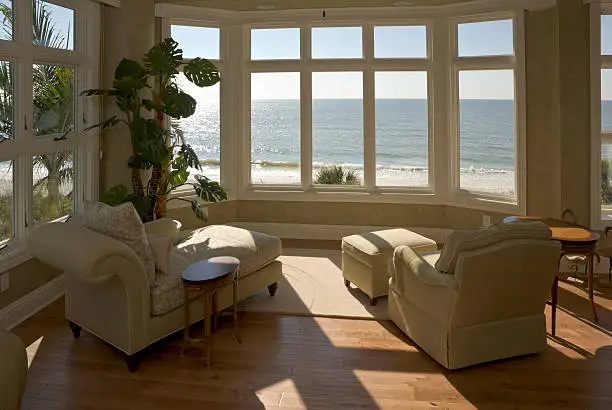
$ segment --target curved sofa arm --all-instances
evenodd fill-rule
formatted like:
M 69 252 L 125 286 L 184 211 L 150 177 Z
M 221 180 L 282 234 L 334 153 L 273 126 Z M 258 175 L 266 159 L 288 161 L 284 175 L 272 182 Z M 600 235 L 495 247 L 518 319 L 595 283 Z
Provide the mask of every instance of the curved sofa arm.
M 19 337 L 0 328 L 0 360 L 3 365 L 0 365 L 0 409 L 19 409 L 24 389 L 26 384 L 28 365 L 26 350 L 25 346 Z
M 423 258 L 408 246 L 400 246 L 395 249 L 393 259 L 393 264 L 394 268 L 392 272 L 392 278 L 396 281 L 398 289 L 405 289 L 406 281 L 405 275 L 411 275 L 417 278 L 422 282 L 430 286 L 438 286 L 447 287 L 455 289 L 457 287 L 454 275 L 445 274 L 439 272 Z
M 109 237 L 79 226 L 67 223 L 57 222 L 39 226 L 32 231 L 27 240 L 27 248 L 29 253 L 38 259 L 83 281 L 91 284 L 105 281 L 114 276 L 123 276 L 124 271 L 130 271 L 131 276 L 141 276 L 148 286 L 148 279 L 142 263 L 131 248 L 121 242 Z M 109 263 L 110 261 L 123 262 L 123 267 L 121 264 Z M 141 275 L 134 275 L 134 270 L 141 272 Z

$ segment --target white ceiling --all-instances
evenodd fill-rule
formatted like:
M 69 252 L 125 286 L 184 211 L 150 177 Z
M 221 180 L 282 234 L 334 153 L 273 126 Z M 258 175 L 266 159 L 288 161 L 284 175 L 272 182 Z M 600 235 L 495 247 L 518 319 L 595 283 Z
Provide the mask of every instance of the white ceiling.
M 332 8 L 365 7 L 420 6 L 436 6 L 470 2 L 470 0 L 361 0 L 154 0 L 158 3 L 166 3 L 193 6 L 198 6 L 208 8 L 241 11 L 268 9 L 276 9 L 280 10 L 295 9 L 323 9 Z

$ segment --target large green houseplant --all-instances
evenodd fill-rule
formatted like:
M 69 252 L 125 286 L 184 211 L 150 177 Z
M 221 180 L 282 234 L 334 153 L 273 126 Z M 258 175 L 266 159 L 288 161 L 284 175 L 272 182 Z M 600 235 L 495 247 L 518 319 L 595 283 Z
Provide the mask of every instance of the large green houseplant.
M 195 58 L 184 64 L 182 51 L 172 38 L 168 38 L 154 46 L 145 54 L 142 63 L 124 58 L 116 68 L 112 89 L 94 89 L 83 91 L 83 95 L 113 98 L 122 115 L 113 116 L 94 126 L 105 128 L 122 125 L 128 127 L 131 139 L 132 152 L 126 164 L 131 170 L 131 192 L 125 185 L 117 185 L 108 190 L 102 200 L 112 205 L 131 201 L 145 223 L 165 214 L 169 194 L 174 190 L 185 185 L 191 185 L 199 197 L 208 202 L 215 202 L 226 199 L 226 192 L 220 184 L 200 174 L 195 175 L 195 182 L 188 182 L 189 168 L 200 169 L 200 161 L 191 146 L 185 142 L 181 133 L 166 129 L 166 124 L 169 119 L 179 120 L 194 115 L 197 101 L 179 88 L 176 78 L 181 68 L 188 81 L 199 87 L 213 86 L 220 81 L 219 71 L 212 62 L 202 58 Z M 170 198 L 189 202 L 196 216 L 202 220 L 206 220 L 206 214 L 197 199 Z M 143 181 L 141 170 L 152 170 L 149 181 Z

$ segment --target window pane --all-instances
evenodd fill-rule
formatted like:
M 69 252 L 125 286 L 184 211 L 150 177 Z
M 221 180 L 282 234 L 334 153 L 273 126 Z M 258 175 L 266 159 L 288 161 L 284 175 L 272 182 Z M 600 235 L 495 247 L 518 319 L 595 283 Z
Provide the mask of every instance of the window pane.
M 171 37 L 178 42 L 180 47 L 183 51 L 183 58 L 194 58 L 219 59 L 220 41 L 220 29 L 214 28 L 191 26 L 171 25 Z
M 0 162 L 0 241 L 5 240 L 12 237 L 13 232 L 12 228 L 13 204 L 13 166 L 11 161 L 7 161 L 3 162 Z
M 13 29 L 12 25 L 13 15 L 13 9 L 12 0 L 0 0 L 0 40 L 13 40 Z
M 427 72 L 376 72 L 375 77 L 376 172 L 377 186 L 428 186 L 428 113 L 427 90 Z
M 602 15 L 601 20 L 601 55 L 612 55 L 612 15 Z
M 382 26 L 374 28 L 375 44 L 375 51 L 374 49 L 375 58 L 427 58 L 426 26 Z
M 181 89 L 197 100 L 196 112 L 190 117 L 172 121 L 173 130 L 183 135 L 187 144 L 190 144 L 198 156 L 201 164 L 203 174 L 216 181 L 220 181 L 220 82 L 213 86 L 201 88 L 189 82 L 183 73 L 179 73 L 177 83 Z M 189 170 L 192 175 L 199 172 L 194 169 Z
M 612 206 L 612 69 L 601 69 L 601 125 L 602 129 L 601 166 L 601 196 L 602 206 L 608 208 Z
M 40 46 L 69 50 L 74 50 L 74 10 L 40 0 L 33 0 L 34 13 L 33 30 L 33 43 Z
M 513 20 L 503 20 L 458 24 L 458 55 L 462 57 L 469 56 L 510 55 L 514 55 L 513 32 Z
M 14 134 L 14 113 L 13 109 L 14 101 L 13 75 L 14 67 L 13 63 L 2 61 L 0 61 L 0 142 L 1 142 L 7 139 L 12 139 Z
M 74 127 L 75 99 L 74 98 L 74 69 L 66 67 L 51 65 L 34 65 L 33 72 L 34 134 L 37 136 L 54 135 L 60 137 L 72 131 Z
M 285 28 L 281 29 L 255 29 L 251 30 L 251 60 L 273 60 L 300 59 L 300 52 L 301 48 L 300 43 L 300 28 Z
M 312 112 L 313 170 L 314 174 L 313 178 L 314 184 L 363 184 L 363 76 L 361 72 L 313 72 L 312 87 L 313 108 Z
M 506 196 L 515 198 L 515 145 L 514 74 L 513 70 L 490 70 L 488 71 L 460 71 L 459 76 L 460 166 L 460 187 L 464 189 Z
M 332 28 L 312 28 L 312 58 L 319 59 L 344 58 L 362 58 L 363 54 L 362 45 L 362 32 L 361 27 L 336 27 Z
M 300 73 L 253 73 L 251 79 L 251 180 L 253 184 L 299 184 L 301 179 L 300 174 Z
M 36 224 L 53 220 L 69 214 L 73 211 L 74 167 L 73 155 L 71 151 L 64 151 L 53 153 L 37 155 L 33 157 L 33 189 L 32 206 L 34 223 Z

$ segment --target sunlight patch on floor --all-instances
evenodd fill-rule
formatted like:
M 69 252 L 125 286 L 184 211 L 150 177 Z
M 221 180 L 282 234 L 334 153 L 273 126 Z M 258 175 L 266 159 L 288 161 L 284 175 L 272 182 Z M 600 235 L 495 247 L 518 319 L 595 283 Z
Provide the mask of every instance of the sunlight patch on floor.
M 34 360 L 41 344 L 44 338 L 44 336 L 42 336 L 33 342 L 26 348 L 28 361 L 28 368 L 30 367 Z

